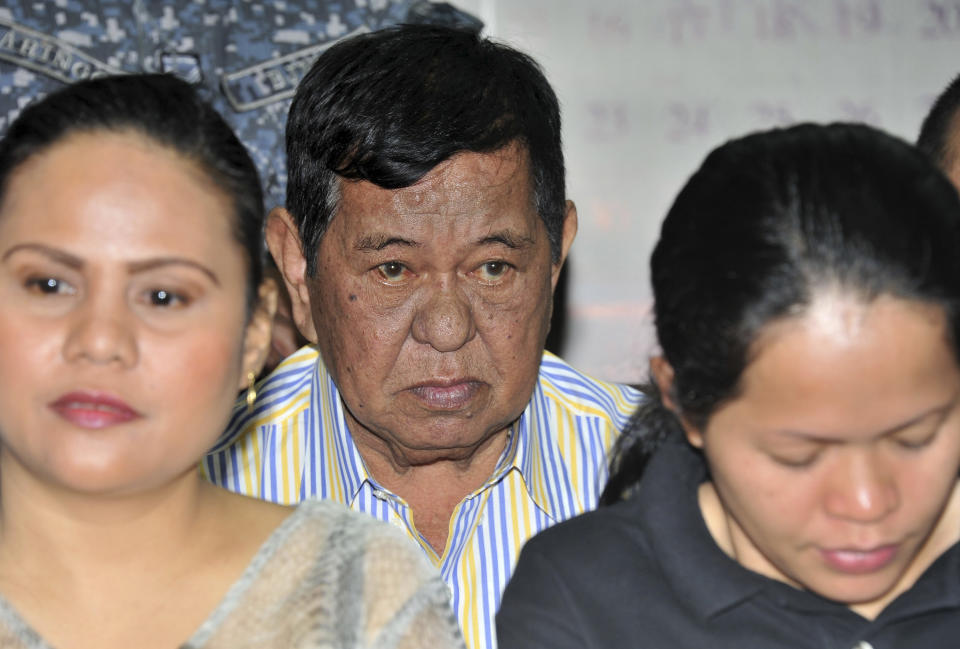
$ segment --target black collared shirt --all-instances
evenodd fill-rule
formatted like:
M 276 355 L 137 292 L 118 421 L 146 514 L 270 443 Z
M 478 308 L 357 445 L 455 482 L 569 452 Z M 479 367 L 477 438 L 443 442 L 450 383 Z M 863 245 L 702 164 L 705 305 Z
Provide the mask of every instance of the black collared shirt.
M 681 441 L 664 446 L 651 461 L 634 499 L 578 517 L 545 531 L 526 544 L 513 577 L 505 591 L 497 620 L 499 649 L 685 649 L 723 648 L 738 649 L 923 649 L 960 647 L 960 544 L 953 546 L 933 563 L 912 588 L 893 601 L 875 620 L 867 620 L 843 605 L 749 571 L 723 553 L 707 530 L 698 506 L 697 489 L 707 474 L 700 454 Z

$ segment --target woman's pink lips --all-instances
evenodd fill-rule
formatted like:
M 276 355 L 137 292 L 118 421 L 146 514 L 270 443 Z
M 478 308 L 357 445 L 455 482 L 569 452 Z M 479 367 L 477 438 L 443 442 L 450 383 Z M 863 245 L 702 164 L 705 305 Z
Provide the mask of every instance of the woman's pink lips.
M 477 393 L 480 387 L 480 382 L 472 380 L 461 380 L 452 382 L 425 383 L 410 388 L 411 392 L 422 402 L 432 409 L 443 410 L 457 410 L 467 405 Z
M 821 554 L 830 567 L 838 571 L 851 574 L 865 574 L 877 571 L 887 566 L 894 558 L 898 549 L 898 545 L 885 545 L 866 550 L 846 549 L 820 549 Z
M 61 396 L 48 406 L 62 418 L 78 427 L 90 429 L 100 429 L 128 422 L 142 416 L 120 399 L 105 393 L 81 391 L 75 391 Z

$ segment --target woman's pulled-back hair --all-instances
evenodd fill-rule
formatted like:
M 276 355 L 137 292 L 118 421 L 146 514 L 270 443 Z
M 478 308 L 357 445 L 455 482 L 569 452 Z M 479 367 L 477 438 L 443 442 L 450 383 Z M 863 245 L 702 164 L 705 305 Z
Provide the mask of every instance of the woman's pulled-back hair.
M 702 429 L 719 406 L 737 396 L 741 378 L 761 329 L 776 319 L 801 315 L 820 291 L 835 288 L 868 302 L 883 294 L 938 305 L 946 314 L 949 342 L 956 356 L 960 330 L 960 201 L 956 191 L 928 159 L 906 143 L 865 125 L 839 124 L 824 126 L 808 124 L 749 135 L 715 148 L 678 195 L 665 220 L 651 262 L 656 332 L 661 350 L 674 372 L 669 400 L 689 424 Z M 649 402 L 637 412 L 615 451 L 611 479 L 600 502 L 616 502 L 639 478 L 647 461 L 662 439 L 682 431 L 678 416 L 663 406 L 659 394 L 652 390 Z
M 223 118 L 189 84 L 170 75 L 154 74 L 135 74 L 102 77 L 75 83 L 49 95 L 26 108 L 11 125 L 0 141 L 0 206 L 2 206 L 12 174 L 29 159 L 74 134 L 104 132 L 133 132 L 148 138 L 198 165 L 234 206 L 232 232 L 245 251 L 248 267 L 247 306 L 254 304 L 262 277 L 263 246 L 261 242 L 264 210 L 261 187 L 256 169 L 246 149 Z

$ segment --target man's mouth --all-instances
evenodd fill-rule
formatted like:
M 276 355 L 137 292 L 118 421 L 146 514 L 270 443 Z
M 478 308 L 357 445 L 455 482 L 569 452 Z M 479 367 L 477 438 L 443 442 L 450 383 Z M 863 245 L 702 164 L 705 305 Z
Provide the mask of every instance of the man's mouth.
M 428 382 L 413 387 L 409 390 L 423 403 L 432 409 L 443 410 L 458 410 L 464 408 L 474 397 L 480 389 L 481 385 L 479 381 L 466 379 L 447 382 Z

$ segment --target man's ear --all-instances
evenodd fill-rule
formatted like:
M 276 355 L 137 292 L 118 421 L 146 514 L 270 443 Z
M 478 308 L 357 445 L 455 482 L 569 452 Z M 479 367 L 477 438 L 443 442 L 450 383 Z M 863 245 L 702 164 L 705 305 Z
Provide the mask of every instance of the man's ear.
M 259 374 L 270 352 L 273 323 L 277 305 L 279 287 L 273 278 L 268 277 L 263 280 L 258 289 L 258 295 L 245 330 L 242 363 L 242 373 L 238 389 L 244 389 L 247 385 L 249 373 Z
M 663 355 L 651 357 L 650 362 L 650 374 L 657 386 L 664 406 L 675 414 L 681 423 L 690 444 L 698 449 L 703 447 L 703 435 L 700 429 L 691 425 L 681 412 L 673 398 L 674 369 Z
M 563 265 L 569 253 L 570 248 L 576 236 L 578 225 L 578 219 L 575 204 L 571 201 L 567 199 L 566 204 L 561 239 L 561 245 L 560 258 L 553 265 L 551 275 L 551 279 L 552 287 L 555 289 Z
M 313 343 L 318 341 L 313 321 L 306 272 L 306 260 L 304 256 L 297 226 L 288 211 L 281 207 L 275 207 L 268 215 L 265 233 L 266 243 L 283 279 L 290 298 L 292 317 L 297 328 L 306 339 Z

